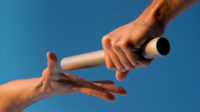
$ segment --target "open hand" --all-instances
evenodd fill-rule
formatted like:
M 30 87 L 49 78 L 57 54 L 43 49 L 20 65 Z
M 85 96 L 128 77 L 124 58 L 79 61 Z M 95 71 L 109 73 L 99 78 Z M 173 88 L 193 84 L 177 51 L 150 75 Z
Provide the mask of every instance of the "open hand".
M 83 93 L 91 96 L 95 96 L 105 100 L 112 101 L 114 101 L 114 95 L 112 94 L 125 95 L 126 93 L 126 91 L 121 87 L 116 87 L 112 81 L 91 81 L 83 79 L 73 75 L 67 74 L 64 73 L 59 70 L 58 65 L 58 60 L 55 54 L 48 52 L 47 55 L 47 64 L 48 64 L 47 68 L 43 71 L 42 76 L 43 87 L 43 91 L 49 93 L 50 95 L 50 96 L 63 94 L 76 93 Z

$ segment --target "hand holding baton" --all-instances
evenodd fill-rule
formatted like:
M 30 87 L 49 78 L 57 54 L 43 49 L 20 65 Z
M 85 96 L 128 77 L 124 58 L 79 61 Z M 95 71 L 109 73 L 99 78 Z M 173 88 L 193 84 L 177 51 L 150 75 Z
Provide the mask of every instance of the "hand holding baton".
M 66 57 L 61 60 L 61 65 L 62 69 L 67 71 L 71 70 L 75 70 L 80 69 L 92 67 L 105 65 L 104 52 L 103 50 L 98 50 L 100 51 L 96 51 L 88 53 L 78 55 L 69 57 Z M 165 38 L 161 37 L 158 37 L 151 40 L 146 44 L 142 47 L 142 56 L 147 59 L 150 59 L 165 56 L 169 53 L 170 49 L 170 45 L 169 41 Z

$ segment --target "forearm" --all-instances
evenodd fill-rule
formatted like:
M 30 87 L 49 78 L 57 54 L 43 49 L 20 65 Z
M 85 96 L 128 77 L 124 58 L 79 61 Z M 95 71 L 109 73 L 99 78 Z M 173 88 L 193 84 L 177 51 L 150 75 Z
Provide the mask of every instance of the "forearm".
M 171 21 L 177 16 L 187 9 L 199 0 L 153 0 L 152 2 L 144 11 L 139 17 L 139 18 L 143 17 L 142 18 L 152 19 L 151 20 L 156 22 L 164 26 L 165 28 L 170 21 Z
M 27 107 L 32 104 L 44 98 L 48 97 L 48 94 L 44 94 L 44 90 L 41 88 L 43 87 L 42 83 L 41 78 L 34 78 L 30 79 L 27 79 L 12 81 L 2 85 L 0 85 L 0 112 L 20 112 Z

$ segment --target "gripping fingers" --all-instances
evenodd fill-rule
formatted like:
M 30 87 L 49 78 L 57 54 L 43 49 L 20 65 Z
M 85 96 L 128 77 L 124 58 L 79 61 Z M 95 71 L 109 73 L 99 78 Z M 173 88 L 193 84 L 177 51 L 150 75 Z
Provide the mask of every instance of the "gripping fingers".
M 149 66 L 153 59 L 146 59 L 141 56 L 141 54 L 136 53 L 138 52 L 134 52 L 129 48 L 122 48 L 123 51 L 129 60 L 133 65 L 135 65 L 136 68 L 140 67 L 144 67 Z
M 115 48 L 114 46 L 114 51 L 119 58 L 119 59 L 123 65 L 126 70 L 132 70 L 133 69 L 135 65 L 132 65 L 127 57 L 123 51 L 120 46 L 116 46 Z
M 118 57 L 115 53 L 111 47 L 110 50 L 104 49 L 105 53 L 105 57 L 106 63 L 107 68 L 113 70 L 113 69 L 120 70 L 120 71 L 123 70 L 124 67 L 123 66 Z
M 105 59 L 107 68 L 111 70 L 114 70 L 115 67 L 110 57 L 106 52 L 105 54 Z
M 117 71 L 116 74 L 116 79 L 119 81 L 123 81 L 127 76 L 129 72 L 130 71 L 122 72 Z
M 126 71 L 126 69 L 123 65 L 118 56 L 115 52 L 115 49 L 113 48 L 107 53 L 109 54 L 112 61 L 114 65 L 116 70 L 119 71 Z
M 118 57 L 115 53 L 113 48 L 109 39 L 103 38 L 102 42 L 104 50 L 105 57 L 106 63 L 106 65 L 108 69 L 115 69 L 121 71 L 124 69 L 124 68 Z
M 137 67 L 146 67 L 150 65 L 153 60 L 154 59 L 146 59 L 144 58 L 140 55 L 136 53 L 132 55 L 134 56 L 133 57 L 138 61 L 136 62 L 140 65 Z
M 104 49 L 105 59 L 107 68 L 111 70 L 115 68 L 115 67 L 108 53 L 110 48 L 110 40 L 105 38 L 105 36 L 102 40 L 102 44 Z

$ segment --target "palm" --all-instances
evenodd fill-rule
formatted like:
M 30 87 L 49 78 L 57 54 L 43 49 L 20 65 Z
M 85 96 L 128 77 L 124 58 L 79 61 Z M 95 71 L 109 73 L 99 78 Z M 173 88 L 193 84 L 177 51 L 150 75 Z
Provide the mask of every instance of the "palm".
M 58 60 L 56 56 L 52 53 L 49 52 L 47 55 L 48 62 L 48 66 L 43 72 L 43 74 L 42 79 L 43 79 L 46 86 L 47 90 L 51 91 L 52 93 L 57 95 L 61 94 L 78 93 L 78 92 L 93 96 L 95 96 L 101 98 L 105 100 L 112 101 L 114 100 L 114 98 L 113 94 L 125 95 L 126 94 L 125 90 L 121 87 L 116 87 L 112 81 L 92 81 L 86 80 L 82 78 L 73 75 L 67 74 L 65 74 L 59 70 L 58 65 Z

